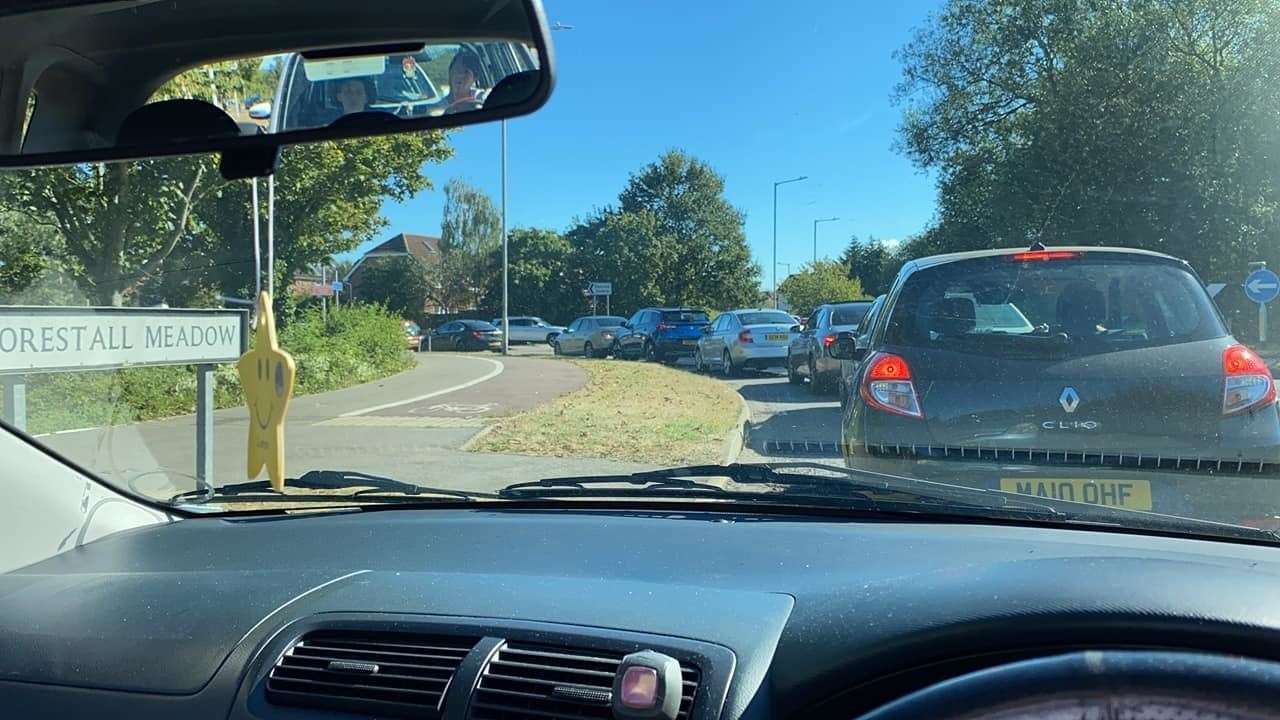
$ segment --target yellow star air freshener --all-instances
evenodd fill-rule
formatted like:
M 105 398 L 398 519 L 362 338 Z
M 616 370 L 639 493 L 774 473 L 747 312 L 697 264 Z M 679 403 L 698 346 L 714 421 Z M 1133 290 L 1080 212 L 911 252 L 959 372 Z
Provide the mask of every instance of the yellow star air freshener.
M 289 402 L 292 396 L 296 372 L 295 360 L 279 347 L 270 296 L 263 291 L 258 298 L 258 317 L 254 347 L 243 355 L 236 365 L 249 413 L 249 429 L 247 455 L 247 476 L 251 479 L 256 478 L 265 466 L 273 488 L 278 492 L 283 492 L 285 473 L 284 422 Z

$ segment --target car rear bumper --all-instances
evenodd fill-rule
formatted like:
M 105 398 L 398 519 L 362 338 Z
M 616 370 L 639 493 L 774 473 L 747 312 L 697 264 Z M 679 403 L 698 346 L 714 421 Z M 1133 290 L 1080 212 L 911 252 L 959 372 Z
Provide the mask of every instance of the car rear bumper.
M 1253 526 L 1280 521 L 1280 463 L 1266 461 L 1203 463 L 1198 471 L 1192 462 L 1185 462 L 1182 470 L 1164 469 L 1153 459 L 1126 458 L 1133 467 L 1107 467 L 1075 464 L 1079 454 L 1064 462 L 1045 464 L 1013 460 L 991 461 L 953 456 L 914 454 L 900 447 L 884 455 L 846 446 L 841 447 L 848 467 L 966 486 L 1164 514 Z M 1150 467 L 1136 465 L 1140 462 L 1147 463 Z M 1175 467 L 1166 460 L 1165 467 Z
M 660 354 L 666 356 L 692 356 L 697 349 L 697 338 L 680 338 L 674 339 L 660 338 L 655 341 L 654 346 L 656 351 Z
M 757 369 L 774 368 L 785 368 L 787 360 L 787 345 L 774 346 L 762 345 L 733 345 L 730 350 L 734 363 L 740 367 Z

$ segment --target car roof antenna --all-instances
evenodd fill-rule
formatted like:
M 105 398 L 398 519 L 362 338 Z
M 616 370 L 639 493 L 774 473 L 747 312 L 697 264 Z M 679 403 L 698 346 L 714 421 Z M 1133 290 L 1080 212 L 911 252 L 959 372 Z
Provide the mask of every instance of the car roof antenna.
M 1036 252 L 1045 251 L 1046 247 L 1043 243 L 1037 240 L 1038 241 L 1033 242 L 1029 248 L 1029 251 Z

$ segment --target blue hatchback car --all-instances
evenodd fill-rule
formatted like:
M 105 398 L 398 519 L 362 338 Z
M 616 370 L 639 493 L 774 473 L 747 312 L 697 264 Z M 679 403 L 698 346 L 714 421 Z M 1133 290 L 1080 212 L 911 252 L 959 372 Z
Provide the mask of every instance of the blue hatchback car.
M 681 357 L 691 357 L 696 350 L 704 328 L 710 324 L 709 316 L 705 311 L 689 308 L 647 308 L 637 311 L 627 322 L 615 341 L 614 356 L 633 360 L 642 358 L 657 362 L 669 362 Z

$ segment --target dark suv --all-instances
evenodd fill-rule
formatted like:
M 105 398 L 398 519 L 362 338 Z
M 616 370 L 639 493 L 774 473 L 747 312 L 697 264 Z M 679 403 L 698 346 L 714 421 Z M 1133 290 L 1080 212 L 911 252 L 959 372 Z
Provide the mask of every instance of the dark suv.
M 837 356 L 855 361 L 842 422 L 842 449 L 848 466 L 1118 507 L 1246 522 L 1280 513 L 1280 493 L 1272 477 L 1280 470 L 1280 429 L 1275 384 L 1265 361 L 1231 337 L 1215 305 L 1187 262 L 1156 253 L 1116 248 L 1036 248 L 1030 251 L 1000 250 L 937 256 L 908 262 L 897 277 L 864 342 L 842 337 L 833 349 Z M 1226 499 L 1249 498 L 1249 506 L 1226 506 Z
M 621 358 L 636 359 L 642 358 L 658 362 L 668 362 L 679 357 L 692 356 L 696 350 L 703 329 L 711 323 L 705 311 L 689 308 L 646 308 L 636 312 L 624 325 L 615 342 L 614 355 Z

